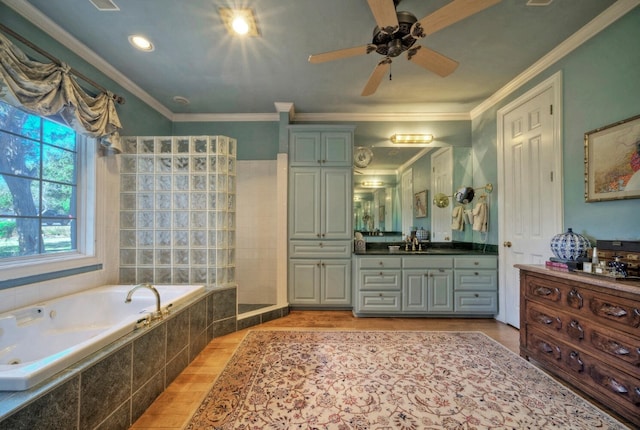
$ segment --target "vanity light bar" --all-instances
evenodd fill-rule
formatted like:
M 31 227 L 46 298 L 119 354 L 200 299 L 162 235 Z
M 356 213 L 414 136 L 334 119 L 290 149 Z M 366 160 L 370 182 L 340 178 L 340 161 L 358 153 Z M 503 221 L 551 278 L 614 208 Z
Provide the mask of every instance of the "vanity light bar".
M 363 187 L 372 188 L 378 188 L 384 186 L 384 182 L 380 181 L 363 181 L 362 184 Z
M 390 141 L 395 144 L 418 144 L 431 143 L 435 137 L 432 134 L 395 134 L 390 137 Z

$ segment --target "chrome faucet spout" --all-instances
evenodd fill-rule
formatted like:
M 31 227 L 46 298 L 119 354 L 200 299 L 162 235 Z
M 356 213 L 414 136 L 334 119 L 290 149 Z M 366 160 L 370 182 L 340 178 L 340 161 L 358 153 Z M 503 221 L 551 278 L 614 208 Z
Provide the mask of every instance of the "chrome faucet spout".
M 154 293 L 156 301 L 156 313 L 158 316 L 162 316 L 161 309 L 161 305 L 160 294 L 154 286 L 149 283 L 143 283 L 138 285 L 137 285 L 129 291 L 125 300 L 125 304 L 131 302 L 131 297 L 135 291 L 141 288 L 146 288 L 150 290 Z

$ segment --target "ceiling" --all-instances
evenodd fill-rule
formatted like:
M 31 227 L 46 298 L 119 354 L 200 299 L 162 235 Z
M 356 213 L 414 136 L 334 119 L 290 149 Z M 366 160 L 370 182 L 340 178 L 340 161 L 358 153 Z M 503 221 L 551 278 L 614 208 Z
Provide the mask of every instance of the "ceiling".
M 392 79 L 385 77 L 375 94 L 364 97 L 360 95 L 374 67 L 383 57 L 376 53 L 319 64 L 308 63 L 308 55 L 368 44 L 376 23 L 366 0 L 113 0 L 119 11 L 101 12 L 88 0 L 65 0 L 63 8 L 58 0 L 1 0 L 60 39 L 65 39 L 63 30 L 86 47 L 86 58 L 171 120 L 187 119 L 192 114 L 206 114 L 211 119 L 220 114 L 244 115 L 249 120 L 265 114 L 278 116 L 275 103 L 292 103 L 296 114 L 343 118 L 347 115 L 373 116 L 380 115 L 409 120 L 423 114 L 465 115 L 614 3 L 614 0 L 554 0 L 547 6 L 527 6 L 527 0 L 506 0 L 416 42 L 458 61 L 460 66 L 450 75 L 443 78 L 408 61 L 404 55 L 394 58 L 391 68 Z M 252 8 L 258 20 L 259 37 L 243 38 L 228 35 L 218 13 L 220 7 Z M 397 9 L 410 11 L 419 19 L 448 4 L 450 0 L 402 0 Z M 154 52 L 139 52 L 127 42 L 130 34 L 146 35 L 155 46 Z M 175 95 L 189 99 L 188 105 L 174 102 Z M 415 154 L 414 150 L 403 156 L 405 160 Z

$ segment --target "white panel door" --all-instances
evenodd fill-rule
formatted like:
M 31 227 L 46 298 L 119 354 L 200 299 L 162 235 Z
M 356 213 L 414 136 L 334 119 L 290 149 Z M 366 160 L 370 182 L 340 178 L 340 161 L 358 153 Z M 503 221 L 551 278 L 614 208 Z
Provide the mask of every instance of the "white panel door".
M 561 90 L 553 86 L 554 80 L 538 87 L 502 110 L 498 114 L 499 142 L 502 146 L 499 177 L 502 181 L 499 185 L 500 241 L 502 247 L 500 253 L 500 276 L 501 306 L 498 319 L 519 328 L 520 315 L 519 270 L 514 268 L 514 264 L 543 264 L 551 255 L 549 240 L 561 230 L 562 219 L 561 148 L 559 137 L 559 106 L 555 107 L 556 92 Z
M 452 208 L 452 204 L 445 208 L 440 208 L 433 204 L 433 200 L 436 194 L 441 193 L 451 197 L 453 186 L 452 182 L 453 160 L 453 152 L 451 148 L 441 148 L 431 156 L 432 176 L 431 182 L 432 182 L 430 199 L 431 201 L 431 216 L 432 224 L 431 241 L 436 242 L 447 242 L 452 240 L 451 222 Z

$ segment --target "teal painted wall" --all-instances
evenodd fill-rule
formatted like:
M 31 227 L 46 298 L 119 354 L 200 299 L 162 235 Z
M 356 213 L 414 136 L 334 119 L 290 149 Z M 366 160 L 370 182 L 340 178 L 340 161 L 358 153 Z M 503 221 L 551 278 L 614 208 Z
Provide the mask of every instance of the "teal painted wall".
M 114 93 L 125 97 L 126 101 L 124 105 L 116 105 L 116 109 L 120 118 L 123 127 L 121 135 L 170 135 L 172 126 L 171 121 L 142 101 L 127 91 L 117 83 L 104 75 L 97 69 L 37 28 L 5 5 L 0 3 L 0 22 L 20 35 L 78 71 Z M 11 40 L 29 56 L 44 63 L 50 63 L 48 59 L 42 57 L 17 41 Z M 97 91 L 83 81 L 78 79 L 79 84 L 89 92 Z
M 558 71 L 563 71 L 563 168 L 564 224 L 592 240 L 640 240 L 640 199 L 588 203 L 584 202 L 584 133 L 602 126 L 640 114 L 640 49 L 638 45 L 640 38 L 640 7 L 630 12 L 496 105 L 472 120 L 472 127 L 474 158 L 474 186 L 479 186 L 487 182 L 497 183 L 497 111 L 501 108 Z M 497 244 L 499 215 L 493 208 L 497 206 L 494 198 L 490 220 L 490 230 L 488 243 Z
M 224 135 L 237 139 L 237 160 L 276 160 L 279 149 L 279 140 L 280 126 L 279 122 L 175 122 L 173 125 L 172 135 Z

